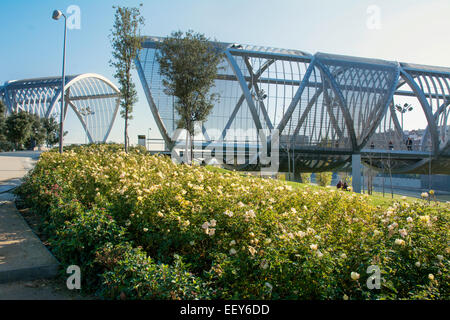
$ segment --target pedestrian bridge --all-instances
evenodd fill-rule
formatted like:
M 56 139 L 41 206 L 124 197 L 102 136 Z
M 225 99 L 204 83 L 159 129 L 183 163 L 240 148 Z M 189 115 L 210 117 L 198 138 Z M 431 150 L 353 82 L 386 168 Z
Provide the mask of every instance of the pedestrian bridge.
M 62 91 L 65 95 L 64 120 L 67 115 L 67 111 L 69 107 L 72 109 L 86 132 L 89 142 L 106 142 L 113 125 L 119 106 L 119 90 L 113 83 L 106 78 L 98 74 L 90 73 L 85 74 L 65 76 L 65 89 L 61 90 L 62 77 L 49 77 L 8 81 L 2 86 L 0 86 L 0 97 L 5 103 L 9 113 L 24 111 L 46 118 L 54 117 L 59 119 L 58 115 L 61 111 L 61 103 Z
M 214 107 L 207 121 L 201 125 L 202 143 L 196 143 L 196 149 L 201 150 L 218 143 L 228 148 L 234 148 L 239 140 L 244 145 L 243 150 L 264 149 L 258 137 L 258 131 L 266 131 L 266 142 L 270 145 L 271 135 L 276 129 L 279 133 L 279 145 L 280 171 L 306 171 L 345 170 L 351 167 L 352 158 L 359 157 L 363 163 L 378 170 L 384 170 L 388 165 L 391 172 L 406 173 L 412 172 L 427 173 L 431 167 L 432 173 L 450 174 L 450 153 L 449 136 L 450 68 L 420 65 L 375 59 L 362 58 L 323 53 L 310 54 L 304 51 L 219 42 L 213 42 L 213 46 L 223 52 L 224 56 L 212 92 L 220 94 L 220 100 Z M 176 142 L 174 138 L 178 116 L 175 110 L 176 99 L 165 94 L 156 57 L 158 45 L 164 38 L 158 37 L 146 37 L 135 62 L 150 109 L 168 150 L 172 150 Z M 405 143 L 409 135 L 403 128 L 403 114 L 396 109 L 396 104 L 402 104 L 405 99 L 415 106 L 415 117 L 421 119 L 420 129 L 416 132 L 410 151 Z M 250 163 L 236 164 L 236 169 L 249 169 Z

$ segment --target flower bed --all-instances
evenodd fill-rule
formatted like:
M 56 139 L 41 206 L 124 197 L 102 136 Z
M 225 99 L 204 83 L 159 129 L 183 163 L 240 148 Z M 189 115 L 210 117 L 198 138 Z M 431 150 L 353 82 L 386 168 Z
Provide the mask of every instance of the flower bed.
M 449 299 L 449 205 L 438 205 L 421 200 L 412 203 L 396 202 L 389 208 L 373 207 L 365 196 L 349 192 L 326 189 L 313 191 L 306 187 L 294 190 L 283 181 L 246 176 L 236 173 L 213 172 L 204 167 L 176 165 L 168 157 L 147 155 L 137 150 L 124 154 L 118 145 L 93 145 L 72 148 L 61 155 L 55 152 L 43 153 L 38 163 L 18 191 L 25 203 L 42 216 L 42 229 L 49 238 L 51 249 L 63 265 L 79 265 L 82 270 L 82 288 L 107 298 L 150 299 L 420 299 Z M 381 289 L 368 289 L 368 266 L 378 266 L 381 272 Z

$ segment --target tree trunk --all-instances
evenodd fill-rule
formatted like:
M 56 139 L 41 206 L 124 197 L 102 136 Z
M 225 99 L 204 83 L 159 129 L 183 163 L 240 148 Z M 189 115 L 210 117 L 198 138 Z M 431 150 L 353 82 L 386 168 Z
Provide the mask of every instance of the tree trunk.
M 125 117 L 125 121 L 124 136 L 124 140 L 125 152 L 128 153 L 128 122 L 128 111 L 126 111 Z
M 189 158 L 188 154 L 189 146 L 189 133 L 186 129 L 186 138 L 185 151 L 184 160 L 186 164 L 189 164 Z
M 194 158 L 194 135 L 190 134 L 190 162 L 192 165 Z

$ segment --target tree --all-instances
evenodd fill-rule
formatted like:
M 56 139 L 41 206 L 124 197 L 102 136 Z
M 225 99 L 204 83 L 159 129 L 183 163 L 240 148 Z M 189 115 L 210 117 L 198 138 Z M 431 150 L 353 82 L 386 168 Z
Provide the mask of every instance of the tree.
M 13 149 L 13 147 L 11 143 L 7 140 L 6 133 L 6 107 L 0 97 L 0 151 L 8 151 Z
M 21 149 L 24 142 L 25 142 L 30 138 L 32 131 L 32 122 L 29 114 L 25 112 L 21 112 L 17 113 L 12 113 L 6 120 L 6 136 L 9 141 L 15 144 L 15 149 Z
M 41 119 L 38 115 L 34 114 L 29 114 L 29 120 L 31 123 L 31 133 L 29 138 L 28 139 L 26 144 L 28 149 L 32 149 L 36 146 L 41 145 L 45 141 L 46 135 L 46 130 L 43 124 L 43 119 Z
M 305 184 L 309 184 L 311 181 L 311 173 L 302 172 L 301 174 L 300 172 L 301 182 Z
M 131 75 L 132 68 L 134 67 L 133 62 L 138 52 L 141 48 L 141 43 L 140 30 L 144 23 L 144 19 L 140 14 L 139 8 L 133 8 L 113 6 L 116 10 L 113 28 L 110 35 L 110 39 L 113 49 L 112 54 L 113 58 L 109 64 L 116 69 L 114 76 L 119 82 L 121 114 L 125 121 L 124 135 L 125 145 L 125 151 L 128 152 L 128 122 L 132 117 L 133 106 L 137 101 L 137 93 Z
M 46 118 L 42 119 L 42 125 L 45 130 L 46 134 L 45 137 L 45 141 L 48 147 L 55 144 L 59 142 L 59 123 L 52 117 L 48 118 Z M 67 130 L 64 134 L 65 135 L 67 134 Z
M 223 53 L 215 48 L 209 40 L 202 34 L 194 33 L 191 29 L 184 34 L 180 31 L 174 32 L 159 45 L 157 56 L 157 60 L 159 64 L 165 93 L 175 97 L 175 109 L 180 117 L 177 124 L 178 128 L 186 129 L 186 154 L 187 156 L 189 144 L 192 150 L 192 139 L 194 135 L 194 124 L 198 121 L 205 121 L 219 95 L 209 93 L 210 89 L 214 86 L 214 81 L 217 75 L 218 67 L 223 58 Z M 192 151 L 191 157 L 190 161 L 192 161 Z
M 0 142 L 5 142 L 6 140 L 6 128 L 5 124 L 6 118 L 6 107 L 1 99 L 0 100 Z
M 330 185 L 330 184 L 332 180 L 332 172 L 318 172 L 315 174 L 316 178 L 316 183 L 319 185 L 324 187 Z

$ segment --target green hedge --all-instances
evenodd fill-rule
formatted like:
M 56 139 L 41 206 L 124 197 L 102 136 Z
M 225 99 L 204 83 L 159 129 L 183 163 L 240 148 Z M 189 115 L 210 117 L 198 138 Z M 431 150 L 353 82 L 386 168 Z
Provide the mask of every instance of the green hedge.
M 307 187 L 294 190 L 283 181 L 246 176 L 236 173 L 213 172 L 204 167 L 173 164 L 169 157 L 147 155 L 138 150 L 125 154 L 118 145 L 91 145 L 87 147 L 73 147 L 61 155 L 55 152 L 43 153 L 35 168 L 26 178 L 18 193 L 30 207 L 42 216 L 42 228 L 50 239 L 51 249 L 64 265 L 77 264 L 82 268 L 82 289 L 107 298 L 150 299 L 427 299 L 449 299 L 449 204 L 439 205 L 421 200 L 411 203 L 401 200 L 388 209 L 372 206 L 365 196 L 333 189 L 314 191 Z M 380 266 L 383 279 L 380 290 L 367 289 L 366 282 L 370 275 L 366 271 L 370 265 Z

